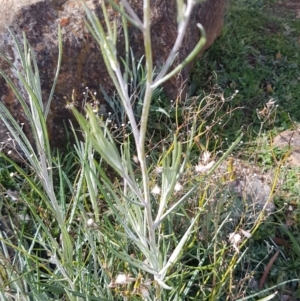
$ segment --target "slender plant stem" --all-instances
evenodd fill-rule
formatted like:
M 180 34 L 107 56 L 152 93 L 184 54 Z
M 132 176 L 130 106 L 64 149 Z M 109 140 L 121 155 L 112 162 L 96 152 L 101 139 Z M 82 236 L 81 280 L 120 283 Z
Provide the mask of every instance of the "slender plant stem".
M 153 90 L 154 89 L 161 85 L 168 80 L 174 76 L 179 72 L 189 63 L 193 60 L 206 43 L 206 35 L 203 27 L 201 24 L 197 24 L 197 27 L 200 29 L 201 33 L 201 38 L 195 47 L 189 55 L 175 68 L 167 74 L 162 78 L 158 80 L 156 79 L 152 85 Z
M 173 47 L 163 67 L 160 72 L 155 79 L 154 84 L 162 78 L 166 73 L 170 67 L 174 60 L 179 49 L 182 44 L 183 39 L 185 35 L 187 26 L 188 25 L 191 13 L 194 6 L 194 0 L 189 0 L 186 7 L 183 17 L 183 19 L 180 23 L 178 27 L 178 33 L 177 38 Z
M 119 67 L 115 72 L 118 80 L 118 82 L 122 92 L 122 100 L 125 110 L 130 122 L 135 141 L 136 145 L 138 145 L 140 140 L 140 135 L 134 114 L 130 100 L 130 98 L 128 95 L 127 82 L 126 84 L 124 80 Z
M 147 129 L 148 118 L 153 91 L 152 87 L 151 87 L 153 79 L 153 72 L 152 49 L 151 41 L 150 18 L 150 0 L 144 0 L 143 4 L 144 24 L 143 32 L 144 38 L 145 55 L 146 63 L 146 68 L 147 72 L 146 77 L 146 87 L 143 106 L 142 116 L 141 121 L 139 142 L 137 146 L 138 157 L 141 167 L 143 183 L 145 203 L 145 212 L 148 224 L 149 238 L 150 245 L 155 251 L 156 247 L 155 238 L 155 232 L 153 229 L 153 221 L 151 211 L 148 173 L 146 160 L 145 149 L 145 140 Z

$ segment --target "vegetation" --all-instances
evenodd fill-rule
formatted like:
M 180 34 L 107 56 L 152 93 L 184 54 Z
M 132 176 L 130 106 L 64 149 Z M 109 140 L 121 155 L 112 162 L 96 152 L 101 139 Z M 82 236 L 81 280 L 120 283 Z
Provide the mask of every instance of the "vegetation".
M 15 148 L 0 153 L 1 212 L 0 235 L 0 300 L 272 300 L 299 299 L 300 232 L 299 205 L 299 168 L 291 168 L 285 164 L 288 151 L 272 147 L 271 139 L 278 131 L 291 127 L 297 119 L 297 103 L 292 100 L 298 92 L 298 46 L 294 34 L 300 25 L 299 21 L 276 14 L 276 5 L 269 0 L 236 1 L 229 7 L 222 36 L 196 65 L 190 86 L 191 96 L 184 100 L 168 101 L 158 88 L 181 68 L 169 72 L 169 67 L 178 49 L 173 49 L 169 59 L 159 73 L 154 72 L 149 34 L 149 0 L 144 0 L 144 24 L 134 13 L 126 14 L 123 7 L 109 2 L 122 13 L 123 24 L 128 20 L 141 30 L 145 41 L 145 58 L 135 58 L 126 40 L 127 55 L 121 63 L 117 57 L 114 44 L 115 28 L 106 17 L 105 30 L 94 14 L 87 9 L 88 28 L 98 43 L 116 89 L 115 97 L 104 94 L 114 111 L 106 119 L 98 115 L 97 100 L 87 105 L 83 114 L 70 106 L 82 130 L 83 141 L 73 132 L 76 142 L 63 153 L 51 149 L 47 133 L 46 120 L 57 77 L 47 103 L 43 104 L 37 63 L 25 36 L 22 46 L 15 40 L 23 68 L 17 74 L 27 93 L 28 103 L 17 90 L 12 81 L 1 71 L 26 113 L 34 138 L 34 146 L 30 143 L 19 125 L 0 102 L 1 117 L 10 132 Z M 259 212 L 248 199 L 230 189 L 237 176 L 237 163 L 246 160 L 271 175 L 270 190 Z M 178 11 L 179 29 L 178 36 L 179 46 L 188 20 Z M 205 42 L 205 34 L 199 25 L 203 36 L 187 61 L 196 55 Z M 22 164 L 15 163 L 9 156 L 10 150 L 21 154 Z M 193 8 L 193 1 L 188 0 L 184 11 L 188 16 Z M 59 29 L 60 53 L 58 60 L 58 75 L 61 58 L 61 38 Z M 273 201 L 275 205 L 275 211 L 267 212 Z M 178 0 L 177 5 L 183 7 L 183 1 Z M 120 71 L 124 62 L 125 72 Z

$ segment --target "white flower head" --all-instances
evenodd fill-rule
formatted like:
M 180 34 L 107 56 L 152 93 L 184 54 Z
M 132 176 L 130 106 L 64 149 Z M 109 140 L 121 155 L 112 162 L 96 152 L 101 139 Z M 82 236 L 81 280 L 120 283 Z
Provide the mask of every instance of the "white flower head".
M 125 285 L 127 282 L 127 276 L 124 274 L 121 274 L 117 275 L 117 276 L 114 283 L 117 284 L 121 285 Z
M 88 228 L 94 229 L 94 230 L 98 228 L 98 226 L 95 222 L 94 219 L 90 218 L 89 218 L 86 223 Z
M 198 173 L 204 173 L 210 170 L 213 166 L 215 162 L 213 161 L 210 162 L 206 165 L 204 165 L 200 163 L 199 164 L 195 166 L 195 171 Z
M 155 195 L 159 195 L 161 192 L 161 190 L 159 186 L 157 185 L 155 185 L 153 189 L 152 188 L 151 193 Z
M 268 108 L 273 107 L 276 102 L 276 101 L 273 100 L 275 99 L 271 98 L 268 102 L 267 104 L 266 102 L 266 105 Z
M 163 169 L 163 168 L 159 166 L 156 166 L 155 169 L 155 173 L 157 174 L 161 174 Z
M 239 252 L 238 245 L 241 243 L 242 239 L 241 235 L 237 233 L 232 233 L 230 234 L 229 235 L 229 241 L 232 245 L 235 250 L 236 250 L 238 254 Z
M 177 192 L 181 190 L 182 190 L 183 186 L 178 182 L 177 181 L 174 187 L 175 192 Z
M 211 155 L 209 151 L 204 151 L 202 155 L 202 162 L 205 166 L 207 164 L 209 160 Z
M 94 220 L 91 218 L 90 217 L 87 221 L 87 225 L 88 227 L 92 227 L 94 224 Z
M 251 237 L 251 233 L 248 231 L 246 231 L 242 229 L 240 230 L 243 235 L 247 238 L 250 238 Z
M 58 264 L 58 260 L 56 254 L 51 254 L 51 256 L 49 260 L 49 263 Z
M 215 162 L 213 160 L 209 162 L 211 155 L 212 154 L 208 151 L 204 151 L 198 164 L 195 168 L 196 172 L 199 173 L 204 173 L 210 170 L 213 166 Z
M 114 282 L 117 285 L 125 285 L 133 282 L 136 281 L 136 278 L 130 277 L 130 275 L 122 274 L 118 274 Z
M 137 165 L 139 162 L 138 157 L 135 155 L 133 156 L 133 160 Z

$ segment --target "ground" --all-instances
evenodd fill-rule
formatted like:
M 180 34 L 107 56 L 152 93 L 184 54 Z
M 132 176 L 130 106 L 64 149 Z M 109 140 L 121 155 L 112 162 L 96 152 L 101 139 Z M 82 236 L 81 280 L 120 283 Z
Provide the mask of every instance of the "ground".
M 289 0 L 285 1 L 279 1 L 279 3 L 278 5 L 284 10 L 286 10 L 291 13 L 296 17 L 294 18 L 300 18 L 300 2 L 297 0 Z

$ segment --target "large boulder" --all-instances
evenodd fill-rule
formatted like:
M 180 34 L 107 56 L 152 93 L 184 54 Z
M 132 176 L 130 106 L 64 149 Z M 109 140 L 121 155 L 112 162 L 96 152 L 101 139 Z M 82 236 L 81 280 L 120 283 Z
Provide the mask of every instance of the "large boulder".
M 20 42 L 24 31 L 35 53 L 40 71 L 43 95 L 44 99 L 47 100 L 56 70 L 58 51 L 58 42 L 57 35 L 58 23 L 62 27 L 63 41 L 63 56 L 61 69 L 48 120 L 48 125 L 51 142 L 56 146 L 61 146 L 65 144 L 64 122 L 72 116 L 65 107 L 67 102 L 71 100 L 72 91 L 76 101 L 80 107 L 83 100 L 82 94 L 85 87 L 97 92 L 97 96 L 100 103 L 104 103 L 99 88 L 101 84 L 108 93 L 113 92 L 113 87 L 100 54 L 98 46 L 87 29 L 85 23 L 85 14 L 81 1 L 75 0 L 2 0 L 0 14 L 0 51 L 5 53 L 11 60 L 16 68 L 20 68 L 15 46 L 6 26 L 13 30 Z M 151 15 L 153 51 L 154 64 L 159 67 L 166 58 L 175 41 L 177 33 L 176 12 L 176 0 L 151 0 Z M 204 27 L 207 34 L 207 42 L 202 52 L 210 46 L 214 40 L 220 33 L 222 25 L 225 0 L 208 0 L 208 1 L 197 4 L 192 14 L 183 45 L 178 56 L 178 62 L 186 57 L 191 51 L 199 40 L 200 36 L 199 29 L 195 26 L 199 21 Z M 24 123 L 24 130 L 30 136 L 30 131 L 26 126 L 26 119 L 15 97 L 1 77 L 0 82 L 0 98 L 18 121 Z M 180 75 L 165 85 L 165 93 L 171 98 L 175 98 L 188 78 L 191 66 L 187 66 Z M 137 59 L 143 56 L 143 42 L 141 33 L 131 25 L 129 29 L 131 47 Z M 85 0 L 86 5 L 95 12 L 102 21 L 103 15 L 101 9 L 101 0 Z M 124 40 L 120 22 L 118 22 L 118 53 L 120 57 L 124 56 Z M 1 57 L 0 66 L 11 78 L 15 78 L 15 71 Z M 140 17 L 142 17 L 142 1 L 129 0 L 129 2 Z M 6 128 L 0 124 L 0 141 L 5 141 L 8 137 Z M 111 8 L 109 9 L 110 18 L 120 18 Z M 15 84 L 23 91 L 16 79 L 14 79 Z

